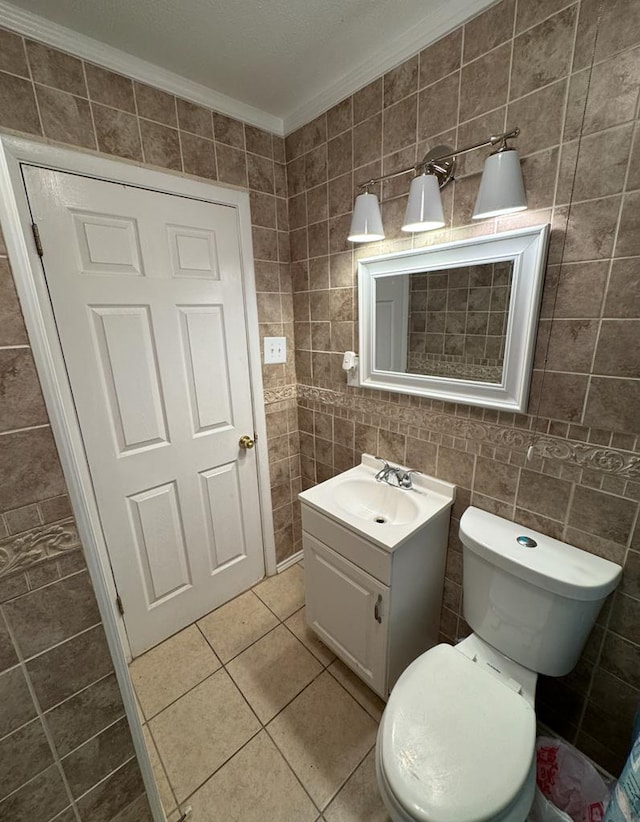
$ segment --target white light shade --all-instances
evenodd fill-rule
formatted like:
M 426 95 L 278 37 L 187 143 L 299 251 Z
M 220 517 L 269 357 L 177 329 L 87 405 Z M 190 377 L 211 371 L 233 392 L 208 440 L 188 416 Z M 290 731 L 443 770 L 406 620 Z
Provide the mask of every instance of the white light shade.
M 423 174 L 414 178 L 411 183 L 402 231 L 409 232 L 426 231 L 442 227 L 445 223 L 437 176 L 430 174 Z
M 384 233 L 378 201 L 376 195 L 369 193 L 363 193 L 357 196 L 354 206 L 348 240 L 352 242 L 368 242 L 384 239 Z
M 486 159 L 472 219 L 480 219 L 523 210 L 527 209 L 526 195 L 523 182 L 518 152 L 514 149 L 507 149 L 493 154 Z

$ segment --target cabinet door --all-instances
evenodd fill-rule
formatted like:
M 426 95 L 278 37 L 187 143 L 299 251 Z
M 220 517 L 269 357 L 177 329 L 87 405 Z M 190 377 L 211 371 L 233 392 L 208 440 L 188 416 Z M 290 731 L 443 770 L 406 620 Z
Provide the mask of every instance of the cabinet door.
M 303 533 L 305 567 L 306 603 L 307 621 L 320 638 L 376 692 L 387 699 L 387 656 L 389 588 L 385 586 L 309 534 Z

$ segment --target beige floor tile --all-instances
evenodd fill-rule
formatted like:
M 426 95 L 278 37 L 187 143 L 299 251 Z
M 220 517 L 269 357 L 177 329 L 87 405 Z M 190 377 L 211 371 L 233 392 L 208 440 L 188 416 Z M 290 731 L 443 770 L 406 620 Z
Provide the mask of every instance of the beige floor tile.
M 279 623 L 274 615 L 252 591 L 248 591 L 230 602 L 222 606 L 199 621 L 198 625 L 222 661 L 226 663 Z
M 260 729 L 259 723 L 227 673 L 223 670 L 215 673 L 154 718 L 149 724 L 159 752 L 178 802 L 182 801 L 188 796 Z
M 366 754 L 375 744 L 377 726 L 373 719 L 365 712 L 326 670 L 269 724 L 268 731 L 318 807 L 325 807 Z
M 325 810 L 323 815 L 325 822 L 382 822 L 390 822 L 390 818 L 387 813 L 377 788 L 375 769 L 375 750 L 372 750 L 367 756 L 334 799 Z
M 334 653 L 325 645 L 320 640 L 314 632 L 306 623 L 305 614 L 306 608 L 303 607 L 286 620 L 286 624 L 290 629 L 298 638 L 314 655 L 324 666 L 329 665 L 335 658 Z
M 227 669 L 242 693 L 262 722 L 266 724 L 273 717 L 322 671 L 322 666 L 292 633 L 284 625 L 280 625 L 229 663 Z
M 132 680 L 143 711 L 148 720 L 180 696 L 219 668 L 221 664 L 195 625 L 191 625 L 182 631 L 134 660 L 129 667 Z
M 160 760 L 155 743 L 146 725 L 143 729 L 146 747 L 148 752 L 157 786 L 159 791 L 161 802 L 167 816 L 176 808 L 177 804 L 176 800 L 168 781 Z
M 329 666 L 328 670 L 338 681 L 375 720 L 379 722 L 385 707 L 385 702 L 376 694 L 349 668 L 340 660 L 336 660 Z
M 304 578 L 303 571 L 297 563 L 280 574 L 268 578 L 256 586 L 253 590 L 268 607 L 282 620 L 286 619 L 304 604 Z
M 193 810 L 188 822 L 283 822 L 314 822 L 319 813 L 266 733 L 262 731 L 230 760 L 188 800 Z

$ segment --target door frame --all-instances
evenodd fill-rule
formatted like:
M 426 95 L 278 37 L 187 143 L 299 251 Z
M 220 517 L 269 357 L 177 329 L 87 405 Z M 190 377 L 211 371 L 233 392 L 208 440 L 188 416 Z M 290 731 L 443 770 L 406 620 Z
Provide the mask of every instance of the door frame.
M 155 819 L 159 822 L 164 819 L 143 738 L 127 663 L 132 658 L 123 620 L 115 604 L 117 595 L 72 395 L 41 261 L 38 255 L 31 227 L 32 223 L 21 164 L 27 164 L 143 188 L 154 191 L 234 207 L 238 214 L 253 416 L 257 437 L 256 449 L 260 511 L 266 575 L 276 573 L 276 563 L 265 416 L 249 199 L 247 191 L 212 183 L 206 183 L 165 171 L 158 171 L 74 149 L 61 148 L 0 133 L 0 221 L 36 367 L 83 548 L 128 717 L 132 727 L 134 741 Z

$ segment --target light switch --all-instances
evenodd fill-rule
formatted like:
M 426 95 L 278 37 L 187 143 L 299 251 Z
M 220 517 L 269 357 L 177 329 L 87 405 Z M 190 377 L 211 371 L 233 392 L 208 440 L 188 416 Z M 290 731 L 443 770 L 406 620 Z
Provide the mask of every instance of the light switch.
M 264 337 L 264 363 L 267 364 L 286 363 L 286 337 Z

